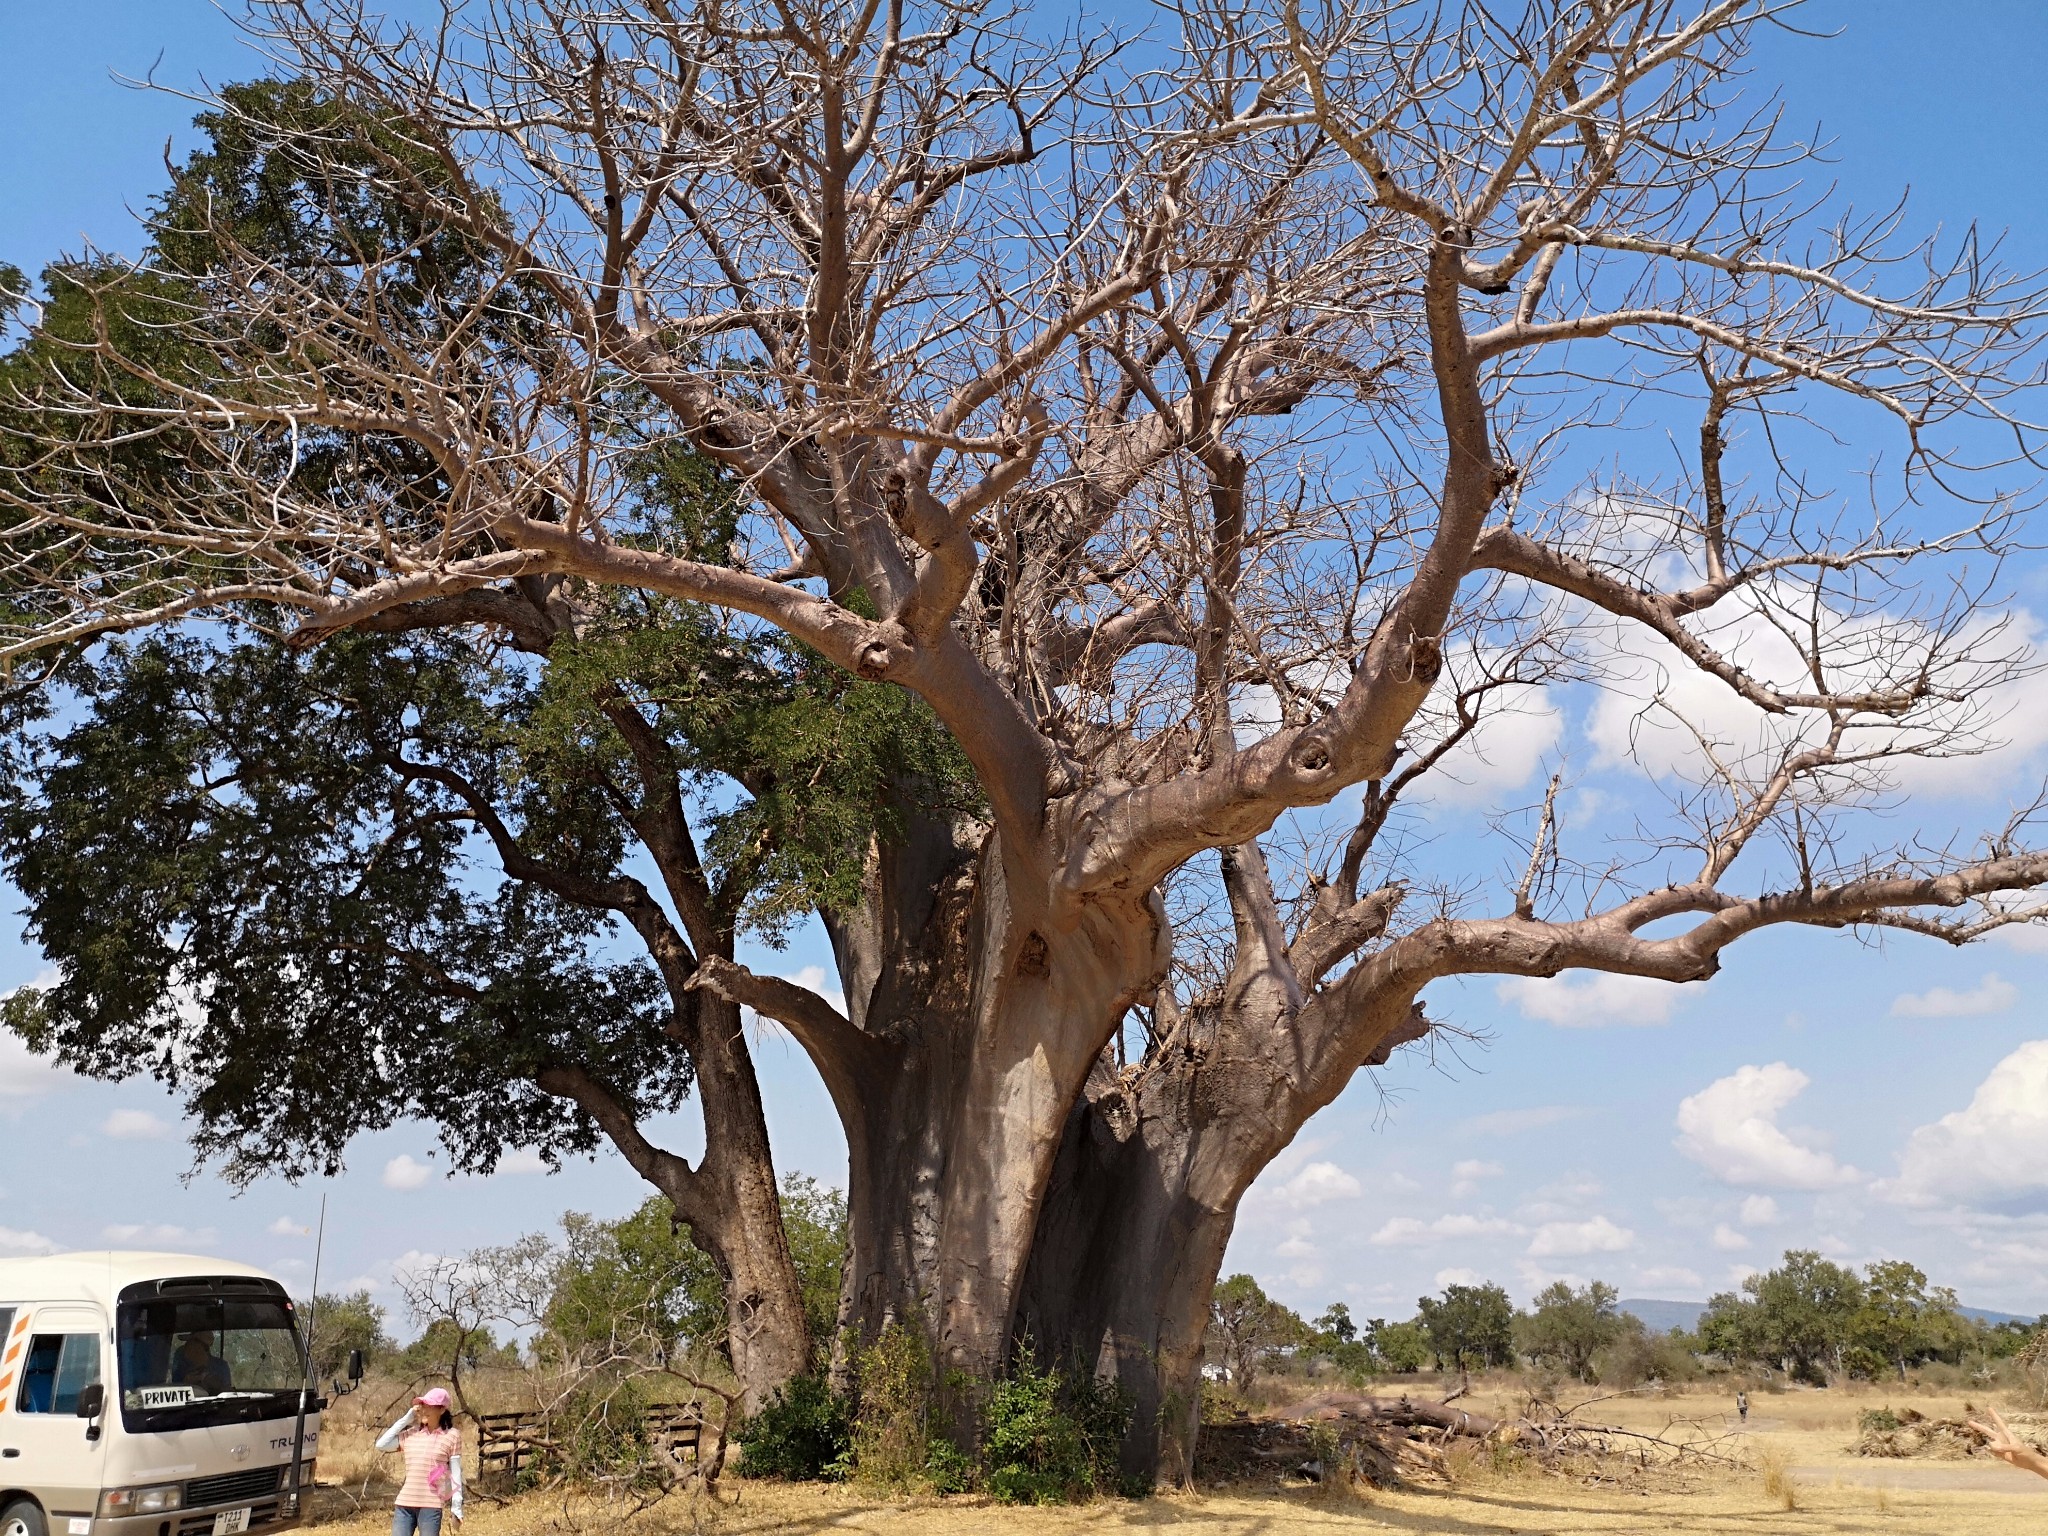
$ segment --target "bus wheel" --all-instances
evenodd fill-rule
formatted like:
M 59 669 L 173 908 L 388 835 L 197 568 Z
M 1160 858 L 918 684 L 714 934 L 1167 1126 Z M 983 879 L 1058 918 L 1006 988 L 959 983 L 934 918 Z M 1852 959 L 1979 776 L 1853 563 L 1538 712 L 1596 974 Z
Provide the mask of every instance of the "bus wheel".
M 13 1502 L 0 1512 L 0 1536 L 48 1536 L 47 1525 L 43 1511 L 33 1501 L 24 1499 Z

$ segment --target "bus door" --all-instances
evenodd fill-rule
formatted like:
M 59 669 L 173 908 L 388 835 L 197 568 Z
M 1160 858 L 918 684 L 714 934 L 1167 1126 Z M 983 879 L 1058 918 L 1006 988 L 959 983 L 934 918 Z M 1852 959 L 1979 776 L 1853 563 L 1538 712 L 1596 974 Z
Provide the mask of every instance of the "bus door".
M 20 1351 L 0 1373 L 13 1379 L 0 1408 L 0 1481 L 33 1491 L 45 1508 L 52 1536 L 86 1531 L 98 1505 L 106 1417 L 80 1418 L 80 1395 L 90 1386 L 103 1386 L 102 1343 L 108 1325 L 97 1309 L 73 1305 L 35 1307 L 25 1322 L 18 1314 L 7 1348 L 20 1342 Z

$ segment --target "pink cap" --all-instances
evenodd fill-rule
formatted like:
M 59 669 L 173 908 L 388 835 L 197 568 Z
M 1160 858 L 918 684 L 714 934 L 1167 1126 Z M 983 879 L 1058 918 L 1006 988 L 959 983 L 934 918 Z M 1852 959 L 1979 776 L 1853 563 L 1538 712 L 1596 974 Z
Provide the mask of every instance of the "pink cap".
M 451 1401 L 449 1392 L 445 1389 L 436 1387 L 421 1395 L 414 1400 L 416 1404 L 430 1407 L 445 1408 L 449 1406 Z

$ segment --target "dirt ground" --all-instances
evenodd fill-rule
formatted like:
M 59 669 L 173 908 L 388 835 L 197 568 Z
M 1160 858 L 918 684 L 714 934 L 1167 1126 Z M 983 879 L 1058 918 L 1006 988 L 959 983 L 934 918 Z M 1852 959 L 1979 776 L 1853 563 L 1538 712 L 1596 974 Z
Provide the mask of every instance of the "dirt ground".
M 1355 1493 L 1347 1487 L 1243 1487 L 1047 1511 L 1003 1508 L 975 1498 L 886 1500 L 836 1486 L 788 1486 L 728 1477 L 717 1501 L 679 1494 L 644 1512 L 539 1493 L 504 1505 L 474 1499 L 461 1536 L 568 1536 L 625 1530 L 652 1536 L 765 1536 L 769 1533 L 872 1533 L 876 1536 L 1020 1536 L 1172 1529 L 1194 1536 L 1321 1536 L 1325 1533 L 1414 1532 L 1442 1536 L 1589 1536 L 1674 1532 L 1679 1536 L 1813 1536 L 1873 1532 L 1910 1536 L 2004 1536 L 2048 1528 L 2048 1482 L 1982 1457 L 1956 1461 L 1867 1459 L 1850 1453 L 1859 1412 L 1882 1403 L 1939 1417 L 1959 1417 L 1969 1406 L 1963 1398 L 1813 1391 L 1754 1395 L 1747 1429 L 1735 1425 L 1732 1399 L 1701 1394 L 1611 1400 L 1587 1410 L 1585 1418 L 1645 1431 L 1732 1435 L 1722 1446 L 1747 1464 L 1739 1469 L 1672 1470 L 1610 1467 L 1606 1479 L 1593 1482 L 1525 1468 L 1469 1467 L 1448 1490 Z M 377 1458 L 340 1431 L 322 1462 L 323 1536 L 364 1536 L 389 1530 L 388 1487 L 379 1485 Z M 1475 1407 L 1512 1410 L 1508 1400 L 1479 1394 Z

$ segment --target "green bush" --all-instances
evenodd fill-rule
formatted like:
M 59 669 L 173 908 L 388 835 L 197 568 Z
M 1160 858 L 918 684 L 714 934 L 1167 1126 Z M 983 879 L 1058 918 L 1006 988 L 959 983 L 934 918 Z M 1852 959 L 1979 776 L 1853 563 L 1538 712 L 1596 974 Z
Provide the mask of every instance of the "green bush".
M 983 1440 L 984 1479 L 988 1493 L 1002 1503 L 1046 1504 L 1079 1501 L 1119 1488 L 1118 1458 L 1120 1443 L 1130 1421 L 1130 1405 L 1119 1387 L 1078 1373 L 1070 1384 L 1056 1371 L 1039 1369 L 1027 1351 L 1010 1377 L 994 1386 L 988 1399 Z
M 817 1481 L 843 1476 L 852 1447 L 852 1424 L 848 1406 L 821 1376 L 797 1377 L 776 1392 L 772 1399 L 742 1426 L 735 1438 L 742 1451 L 742 1470 L 747 1476 L 779 1478 L 790 1481 Z

